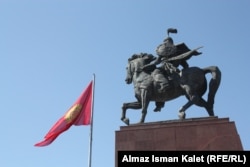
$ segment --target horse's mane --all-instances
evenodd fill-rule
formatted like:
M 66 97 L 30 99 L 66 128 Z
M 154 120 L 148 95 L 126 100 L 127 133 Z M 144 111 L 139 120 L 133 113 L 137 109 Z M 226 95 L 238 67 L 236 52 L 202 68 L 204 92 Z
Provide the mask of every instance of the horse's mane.
M 156 58 L 151 54 L 145 53 L 141 53 L 139 54 L 134 54 L 131 56 L 132 57 L 127 60 L 130 61 L 131 61 L 138 58 L 144 58 L 151 59 L 152 60 Z

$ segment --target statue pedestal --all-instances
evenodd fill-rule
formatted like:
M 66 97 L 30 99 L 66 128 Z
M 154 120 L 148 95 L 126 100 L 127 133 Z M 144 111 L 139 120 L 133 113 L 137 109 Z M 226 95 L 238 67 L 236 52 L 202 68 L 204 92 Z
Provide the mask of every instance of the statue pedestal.
M 205 150 L 203 151 L 214 150 L 212 151 L 221 150 L 225 151 L 228 150 L 243 150 L 242 144 L 239 136 L 234 122 L 229 120 L 229 118 L 207 117 L 202 118 L 196 118 L 181 120 L 174 120 L 155 122 L 140 124 L 136 124 L 128 126 L 121 126 L 119 130 L 115 132 L 115 150 L 116 162 L 117 160 L 117 155 L 118 151 L 143 151 L 141 150 L 150 151 L 160 151 L 185 150 L 192 151 Z

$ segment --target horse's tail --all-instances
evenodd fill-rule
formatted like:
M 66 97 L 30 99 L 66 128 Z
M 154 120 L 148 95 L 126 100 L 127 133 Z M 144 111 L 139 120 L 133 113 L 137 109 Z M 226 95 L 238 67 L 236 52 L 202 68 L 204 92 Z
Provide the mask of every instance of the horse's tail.
M 221 80 L 221 73 L 220 69 L 216 66 L 208 66 L 210 67 L 203 68 L 203 71 L 206 73 L 204 74 L 211 73 L 212 77 L 209 83 L 209 90 L 208 95 L 207 102 L 210 108 L 213 109 L 214 101 L 215 96 L 220 84 Z

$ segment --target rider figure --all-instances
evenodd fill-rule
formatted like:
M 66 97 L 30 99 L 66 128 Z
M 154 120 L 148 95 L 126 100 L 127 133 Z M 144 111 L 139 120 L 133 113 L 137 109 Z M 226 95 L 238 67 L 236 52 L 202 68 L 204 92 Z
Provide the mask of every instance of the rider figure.
M 196 49 L 192 50 L 191 50 L 183 43 L 175 45 L 174 44 L 173 40 L 170 36 L 169 38 L 169 33 L 177 33 L 177 29 L 171 28 L 167 29 L 168 37 L 156 48 L 156 52 L 158 56 L 156 60 L 152 63 L 144 66 L 143 70 L 147 71 L 150 70 L 151 72 L 152 67 L 156 69 L 154 72 L 156 77 L 155 79 L 160 78 L 158 82 L 160 86 L 159 92 L 164 92 L 172 86 L 170 84 L 173 79 L 174 73 L 178 73 L 181 71 L 177 68 L 180 64 L 184 69 L 189 67 L 187 60 L 193 56 L 194 55 L 196 56 L 201 54 L 202 53 L 197 51 L 200 47 Z M 164 102 L 156 102 L 156 107 L 153 111 L 160 111 L 163 106 L 164 108 Z M 160 64 L 162 62 L 163 66 L 156 68 L 156 65 Z
M 175 67 L 170 63 L 168 62 L 168 58 L 173 56 L 176 54 L 177 50 L 176 46 L 175 46 L 172 38 L 170 36 L 169 38 L 169 33 L 177 33 L 177 29 L 171 29 L 168 29 L 168 37 L 165 39 L 164 39 L 163 43 L 159 45 L 156 49 L 156 54 L 157 52 L 158 57 L 153 63 L 155 66 L 161 63 L 163 63 L 163 66 L 160 68 L 167 73 L 166 76 L 168 76 L 168 79 L 165 79 L 165 82 L 163 82 L 168 84 L 160 84 L 161 86 L 160 90 L 163 91 L 168 87 L 168 88 L 170 87 L 169 82 L 169 80 L 172 80 L 171 75 L 173 71 L 176 71 L 177 67 Z M 160 109 L 164 107 L 165 102 L 155 102 L 156 106 L 157 107 L 153 110 L 156 112 L 162 110 Z M 161 78 L 165 78 L 164 76 Z
M 149 66 L 155 65 L 153 66 L 155 66 L 161 63 L 164 65 L 158 69 L 160 69 L 160 71 L 164 71 L 167 73 L 161 78 L 165 78 L 164 85 L 163 83 L 159 84 L 161 85 L 160 91 L 163 91 L 171 87 L 169 84 L 169 81 L 173 80 L 172 75 L 173 77 L 173 73 L 178 73 L 181 71 L 177 68 L 180 64 L 184 69 L 189 67 L 189 66 L 186 60 L 192 56 L 193 55 L 198 55 L 202 53 L 195 51 L 194 51 L 189 55 L 191 56 L 184 59 L 181 59 L 169 61 L 169 59 L 180 55 L 186 52 L 190 51 L 186 46 L 184 43 L 179 45 L 174 45 L 173 38 L 169 37 L 169 33 L 177 33 L 177 29 L 171 28 L 167 29 L 168 37 L 164 39 L 163 43 L 159 45 L 156 49 L 156 52 L 158 56 L 156 60 L 151 64 L 147 65 L 143 68 L 145 69 Z M 153 111 L 160 111 L 163 106 L 164 108 L 164 102 L 156 102 L 156 107 Z
M 169 28 L 167 32 L 168 32 L 168 37 L 165 39 L 164 39 L 163 43 L 159 45 L 156 49 L 156 54 L 157 52 L 158 57 L 153 64 L 158 65 L 156 64 L 164 63 L 165 69 L 169 74 L 170 75 L 173 71 L 178 72 L 179 70 L 177 69 L 180 64 L 183 68 L 188 68 L 189 66 L 186 60 L 181 60 L 169 61 L 168 59 L 179 55 L 179 53 L 181 53 L 178 49 L 176 45 L 175 46 L 173 40 L 170 36 L 169 38 L 169 33 L 177 33 L 177 29 Z

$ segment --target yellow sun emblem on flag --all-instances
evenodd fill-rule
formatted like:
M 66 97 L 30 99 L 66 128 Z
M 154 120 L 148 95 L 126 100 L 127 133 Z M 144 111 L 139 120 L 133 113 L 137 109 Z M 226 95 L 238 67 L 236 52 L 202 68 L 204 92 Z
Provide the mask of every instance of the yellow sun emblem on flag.
M 65 114 L 65 117 L 64 117 L 67 122 L 69 123 L 73 121 L 79 114 L 81 110 L 82 106 L 81 104 L 77 104 L 73 106 L 72 106 L 69 111 Z

